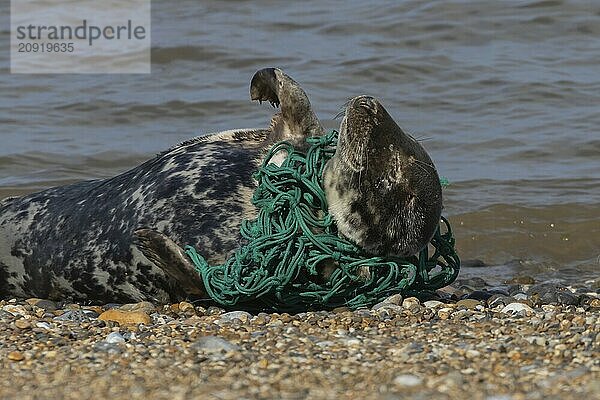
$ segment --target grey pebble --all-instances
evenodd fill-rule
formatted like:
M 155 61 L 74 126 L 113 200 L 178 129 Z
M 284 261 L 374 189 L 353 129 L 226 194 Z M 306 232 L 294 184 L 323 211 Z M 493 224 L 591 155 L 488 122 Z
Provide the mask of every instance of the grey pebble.
M 528 300 L 529 298 L 529 296 L 524 293 L 517 293 L 513 295 L 512 294 L 512 298 L 514 298 L 516 300 Z
M 482 289 L 486 287 L 489 287 L 488 283 L 483 279 L 479 277 L 469 277 L 471 278 L 457 279 L 456 284 L 463 286 L 465 286 L 476 289 Z
M 95 344 L 94 343 L 93 349 L 96 351 L 105 352 L 114 354 L 115 353 L 121 353 L 123 350 L 122 346 L 121 348 L 121 343 L 109 343 L 105 341 L 101 341 Z
M 235 351 L 239 350 L 239 346 L 235 345 L 224 339 L 220 337 L 214 336 L 205 336 L 198 339 L 191 347 L 197 351 L 207 353 L 215 353 Z
M 323 348 L 334 346 L 336 344 L 332 341 L 320 341 L 316 343 L 316 346 Z
M 76 322 L 81 323 L 90 321 L 91 315 L 85 310 L 77 309 L 79 310 L 69 310 L 53 319 L 59 321 L 72 322 Z M 92 314 L 96 314 L 94 318 L 98 316 L 95 312 Z
M 220 322 L 231 322 L 236 319 L 240 320 L 242 322 L 246 322 L 252 318 L 252 316 L 250 313 L 243 311 L 233 311 L 222 314 L 219 319 Z
M 122 311 L 142 311 L 147 313 L 150 314 L 154 313 L 156 311 L 156 307 L 151 303 L 147 301 L 143 301 L 138 303 L 125 304 L 117 308 Z
M 515 285 L 510 285 L 508 288 L 508 295 L 514 295 L 514 294 L 523 292 L 523 286 L 519 284 L 513 284 Z
M 492 294 L 509 296 L 509 286 L 505 285 L 501 285 L 499 286 L 494 286 L 488 289 L 488 292 Z
M 349 337 L 347 338 L 343 338 L 339 340 L 343 345 L 348 346 L 358 346 L 362 343 L 360 339 L 353 337 Z
M 486 301 L 495 294 L 488 291 L 478 290 L 477 290 L 472 292 L 466 296 L 466 299 L 470 299 L 482 301 Z
M 171 317 L 166 315 L 157 313 L 154 313 L 150 315 L 150 316 L 154 325 L 163 325 L 174 320 L 175 319 Z
M 536 296 L 538 304 L 552 304 L 575 305 L 579 304 L 579 298 L 563 285 L 551 283 L 540 284 L 531 286 L 527 292 L 530 297 Z
M 57 310 L 57 304 L 54 302 L 49 300 L 43 299 L 36 301 L 34 305 L 36 307 L 37 307 L 41 308 L 47 311 L 53 311 Z
M 545 338 L 541 336 L 531 336 L 526 338 L 525 338 L 530 344 L 534 344 L 540 346 L 546 346 L 546 338 Z
M 383 303 L 393 304 L 397 305 L 401 305 L 403 301 L 403 296 L 400 294 L 395 294 L 391 296 L 390 296 L 384 300 L 383 299 Z
M 127 341 L 136 340 L 137 338 L 137 336 L 135 332 L 127 332 L 122 335 L 125 340 Z
M 103 308 L 107 310 L 112 309 L 119 309 L 122 305 L 123 304 L 115 303 L 108 303 L 104 305 Z
M 391 303 L 386 303 L 385 301 L 383 302 L 378 303 L 372 307 L 372 310 L 376 310 L 383 311 L 385 310 L 390 311 L 394 313 L 398 313 L 402 311 L 403 307 L 397 304 Z
M 355 311 L 354 314 L 359 317 L 368 318 L 373 316 L 373 313 L 368 309 L 359 309 Z

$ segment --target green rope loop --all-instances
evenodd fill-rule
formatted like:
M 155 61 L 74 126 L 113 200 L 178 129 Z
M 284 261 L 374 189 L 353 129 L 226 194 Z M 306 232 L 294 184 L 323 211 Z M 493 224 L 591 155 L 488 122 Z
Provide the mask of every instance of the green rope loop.
M 426 248 L 417 256 L 406 259 L 392 257 L 375 257 L 366 253 L 351 242 L 337 236 L 337 227 L 328 211 L 327 202 L 322 186 L 322 174 L 326 163 L 334 154 L 338 136 L 336 130 L 328 134 L 306 139 L 310 147 L 305 154 L 298 152 L 287 142 L 279 142 L 269 151 L 261 167 L 253 176 L 259 182 L 251 201 L 258 209 L 258 218 L 243 221 L 240 230 L 244 243 L 223 265 L 211 265 L 189 245 L 186 250 L 201 277 L 208 295 L 216 302 L 227 307 L 295 312 L 310 309 L 329 309 L 341 306 L 355 308 L 372 305 L 395 293 L 411 294 L 440 288 L 453 282 L 459 272 L 460 260 L 454 248 L 455 242 L 449 222 L 442 216 L 441 225 Z M 288 154 L 280 167 L 269 162 L 279 151 L 284 151 Z M 331 275 L 323 282 L 322 268 L 331 268 Z M 429 256 L 430 247 L 434 253 Z

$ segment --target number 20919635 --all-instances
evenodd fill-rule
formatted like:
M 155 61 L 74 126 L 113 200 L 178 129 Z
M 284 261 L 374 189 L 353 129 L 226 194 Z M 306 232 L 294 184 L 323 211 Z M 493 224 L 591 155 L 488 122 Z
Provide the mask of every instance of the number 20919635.
M 18 43 L 18 52 L 21 53 L 70 53 L 74 52 L 74 43 Z

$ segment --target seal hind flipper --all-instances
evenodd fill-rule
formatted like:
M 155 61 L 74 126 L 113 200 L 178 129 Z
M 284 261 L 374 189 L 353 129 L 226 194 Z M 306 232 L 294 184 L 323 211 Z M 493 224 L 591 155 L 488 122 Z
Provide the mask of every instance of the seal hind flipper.
M 278 68 L 265 68 L 255 72 L 250 85 L 250 98 L 254 101 L 269 101 L 273 107 L 279 106 L 281 111 L 273 116 L 270 126 L 273 142 L 284 140 L 291 142 L 295 146 L 301 148 L 306 146 L 305 138 L 312 136 L 317 136 L 323 134 L 323 129 L 313 110 L 307 95 L 297 82 Z
M 275 73 L 275 68 L 264 68 L 255 73 L 251 80 L 250 91 L 251 100 L 260 102 L 265 101 L 269 101 L 272 106 L 279 106 L 280 102 L 277 92 L 277 77 Z
M 166 273 L 170 277 L 176 281 L 187 294 L 197 296 L 204 296 L 206 295 L 202 281 L 191 262 L 181 247 L 180 247 L 167 236 L 155 230 L 143 228 L 139 229 L 134 232 L 134 242 L 143 254 L 147 258 Z

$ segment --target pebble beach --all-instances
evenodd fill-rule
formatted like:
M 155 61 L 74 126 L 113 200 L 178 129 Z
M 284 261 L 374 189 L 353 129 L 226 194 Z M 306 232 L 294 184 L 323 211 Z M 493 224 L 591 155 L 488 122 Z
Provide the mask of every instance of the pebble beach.
M 516 279 L 512 284 L 488 288 L 480 278 L 459 279 L 452 285 L 422 299 L 394 295 L 368 309 L 351 310 L 340 308 L 329 311 L 309 311 L 293 315 L 282 313 L 253 313 L 185 302 L 160 306 L 147 302 L 98 306 L 58 303 L 44 299 L 0 300 L 0 378 L 5 384 L 0 387 L 0 399 L 191 399 L 196 398 L 219 399 L 466 399 L 597 399 L 600 391 L 600 279 L 569 287 L 554 283 L 535 284 L 526 279 Z
M 43 299 L 0 299 L 0 400 L 95 399 L 216 399 L 335 399 L 600 400 L 600 96 L 600 1 L 579 0 L 435 1 L 430 0 L 285 2 L 234 1 L 152 1 L 150 74 L 116 74 L 24 73 L 13 67 L 14 22 L 27 19 L 16 16 L 10 1 L 0 1 L 0 15 L 5 16 L 0 35 L 5 51 L 0 51 L 0 200 L 86 180 L 114 177 L 193 137 L 232 129 L 268 127 L 276 109 L 250 101 L 248 90 L 253 74 L 261 68 L 279 66 L 301 84 L 326 132 L 340 127 L 339 111 L 349 98 L 362 94 L 375 95 L 399 125 L 423 144 L 439 172 L 451 184 L 444 189 L 444 214 L 453 225 L 457 250 L 463 262 L 459 277 L 452 285 L 420 297 L 395 295 L 364 309 L 307 310 L 297 314 L 251 311 L 189 301 L 175 303 L 89 304 Z M 65 12 L 44 15 L 44 25 L 56 25 L 81 2 L 64 2 Z M 112 2 L 99 2 L 98 14 L 86 16 L 90 22 L 113 11 Z M 126 62 L 111 56 L 94 60 L 106 70 Z M 14 2 L 37 13 L 43 2 Z M 231 187 L 235 182 L 224 168 L 219 179 Z M 29 254 L 37 249 L 27 245 L 22 251 Z

